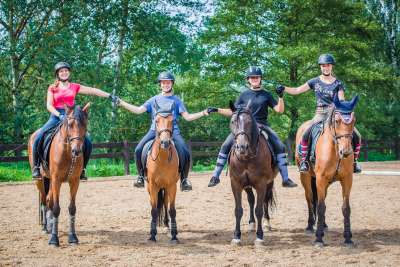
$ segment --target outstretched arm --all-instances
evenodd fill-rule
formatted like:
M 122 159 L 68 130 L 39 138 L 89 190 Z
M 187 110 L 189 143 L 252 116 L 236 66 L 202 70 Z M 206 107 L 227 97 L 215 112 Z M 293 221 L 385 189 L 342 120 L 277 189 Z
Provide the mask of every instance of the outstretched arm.
M 124 108 L 133 113 L 137 114 L 141 114 L 145 112 L 146 112 L 146 108 L 144 106 L 140 106 L 140 107 L 130 104 L 120 99 L 119 98 L 118 105 Z
M 283 91 L 291 95 L 297 95 L 305 92 L 309 90 L 310 88 L 308 84 L 309 83 L 306 83 L 298 87 L 295 87 L 295 88 L 283 86 L 284 90 Z
M 222 115 L 227 117 L 231 117 L 233 113 L 231 109 L 224 109 L 218 108 L 218 113 Z
M 110 97 L 110 93 L 108 93 L 97 88 L 90 87 L 81 85 L 80 88 L 79 93 L 87 95 L 92 95 L 107 98 L 105 97 Z
M 206 111 L 208 110 L 203 110 L 203 111 L 191 114 L 186 111 L 182 112 L 181 114 L 183 118 L 187 121 L 193 121 L 198 119 L 204 116 L 208 116 L 210 114 Z

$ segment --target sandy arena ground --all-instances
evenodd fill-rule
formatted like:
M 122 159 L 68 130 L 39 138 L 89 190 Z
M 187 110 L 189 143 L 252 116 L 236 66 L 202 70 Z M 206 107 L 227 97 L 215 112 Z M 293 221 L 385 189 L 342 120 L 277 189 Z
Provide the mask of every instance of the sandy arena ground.
M 0 184 L 0 266 L 196 266 L 395 266 L 400 266 L 400 176 L 381 176 L 355 175 L 351 197 L 353 239 L 357 247 L 352 249 L 345 248 L 342 244 L 343 219 L 341 211 L 341 188 L 339 183 L 334 183 L 328 190 L 326 219 L 329 229 L 325 234 L 326 247 L 322 249 L 312 246 L 313 237 L 304 233 L 307 217 L 306 204 L 302 187 L 290 189 L 282 188 L 280 176 L 276 180 L 277 209 L 272 216 L 272 232 L 265 232 L 265 247 L 259 248 L 252 245 L 256 234 L 248 232 L 248 205 L 244 194 L 245 212 L 242 222 L 242 247 L 235 247 L 230 244 L 234 228 L 234 203 L 228 177 L 223 176 L 221 184 L 213 188 L 206 188 L 211 174 L 191 174 L 194 191 L 185 193 L 177 192 L 177 220 L 180 244 L 170 245 L 168 236 L 159 229 L 157 244 L 148 243 L 150 220 L 150 211 L 147 190 L 132 187 L 132 179 L 114 179 L 94 180 L 81 184 L 78 194 L 77 209 L 77 233 L 81 243 L 77 246 L 71 246 L 67 244 L 68 186 L 64 183 L 62 193 L 60 224 L 60 248 L 54 248 L 47 245 L 48 235 L 44 234 L 38 224 L 38 196 L 33 183 Z M 400 170 L 400 162 L 363 163 L 363 170 Z M 291 166 L 290 175 L 299 184 L 298 172 Z

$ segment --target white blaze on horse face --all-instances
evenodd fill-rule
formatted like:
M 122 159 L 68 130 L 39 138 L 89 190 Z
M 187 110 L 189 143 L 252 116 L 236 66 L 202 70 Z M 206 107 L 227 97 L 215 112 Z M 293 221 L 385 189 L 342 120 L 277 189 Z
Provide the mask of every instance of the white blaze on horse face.
M 348 114 L 344 114 L 336 113 L 335 116 L 335 134 L 337 138 L 339 157 L 342 158 L 346 158 L 350 155 L 353 154 L 352 137 L 355 121 L 354 113 Z

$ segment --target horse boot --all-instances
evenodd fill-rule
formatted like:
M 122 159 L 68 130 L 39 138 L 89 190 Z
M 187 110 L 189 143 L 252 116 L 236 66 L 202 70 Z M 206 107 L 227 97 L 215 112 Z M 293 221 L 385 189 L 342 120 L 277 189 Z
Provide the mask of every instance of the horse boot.
M 134 183 L 134 186 L 138 188 L 143 188 L 144 186 L 144 177 L 141 175 L 139 175 Z
M 208 187 L 213 187 L 220 183 L 220 181 L 219 177 L 215 176 L 212 176 L 208 185 Z

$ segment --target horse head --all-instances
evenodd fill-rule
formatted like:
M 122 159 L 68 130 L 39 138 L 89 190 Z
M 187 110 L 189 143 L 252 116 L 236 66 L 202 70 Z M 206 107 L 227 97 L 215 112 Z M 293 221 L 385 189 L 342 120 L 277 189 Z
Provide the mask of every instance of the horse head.
M 234 148 L 238 155 L 242 155 L 243 157 L 247 157 L 251 155 L 255 151 L 256 147 L 256 143 L 258 134 L 258 130 L 256 122 L 252 114 L 250 107 L 251 101 L 250 101 L 245 105 L 241 105 L 237 106 L 231 105 L 231 108 L 233 112 L 230 123 L 230 127 L 231 131 L 234 136 Z
M 77 157 L 82 153 L 84 140 L 86 134 L 87 128 L 88 114 L 90 103 L 87 103 L 82 109 L 78 106 L 70 107 L 64 104 L 65 112 L 65 118 L 63 122 L 63 126 L 65 129 L 66 139 L 71 148 L 71 152 L 73 157 Z
M 338 145 L 339 158 L 346 158 L 350 155 L 353 154 L 352 139 L 354 127 L 356 120 L 355 116 L 354 109 L 358 101 L 358 96 L 353 97 L 351 101 L 340 101 L 338 98 L 337 94 L 336 94 L 333 101 L 334 107 L 332 114 L 330 122 L 334 132 L 335 143 L 336 141 Z
M 167 149 L 170 147 L 171 143 L 172 136 L 173 130 L 173 115 L 172 113 L 174 109 L 175 105 L 174 103 L 167 107 L 160 107 L 157 102 L 156 100 L 155 102 L 156 110 L 155 125 L 157 136 L 158 137 L 155 137 L 160 139 L 161 148 L 163 149 Z

